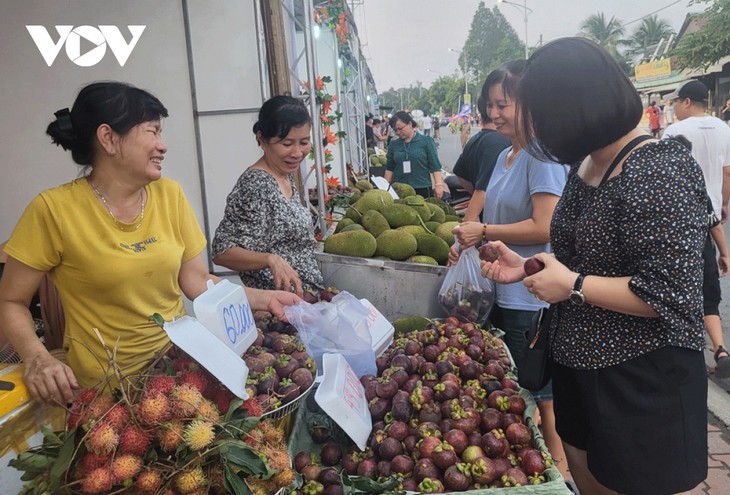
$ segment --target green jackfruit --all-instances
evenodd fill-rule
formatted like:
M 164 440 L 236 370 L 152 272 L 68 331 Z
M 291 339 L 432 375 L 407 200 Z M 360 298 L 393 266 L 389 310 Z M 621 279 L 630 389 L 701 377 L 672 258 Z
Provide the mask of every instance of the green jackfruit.
M 438 266 L 439 264 L 435 259 L 429 256 L 423 255 L 415 255 L 410 257 L 405 261 L 409 262 L 423 264 Z
M 432 222 L 443 223 L 445 220 L 445 214 L 443 210 L 438 205 L 428 202 L 424 203 L 430 208 L 432 213 L 431 220 Z
M 343 229 L 349 225 L 351 225 L 355 224 L 354 220 L 351 218 L 342 218 L 338 223 L 336 227 L 334 233 L 338 233 L 343 230 Z
M 379 161 L 381 166 L 385 166 L 387 163 L 387 156 L 383 155 L 381 155 L 377 157 Z
M 344 218 L 352 220 L 355 223 L 359 223 L 361 219 L 362 215 L 360 211 L 353 205 L 353 206 L 349 208 L 345 211 Z
M 363 197 L 377 197 L 381 199 L 384 204 L 393 204 L 393 198 L 389 192 L 385 190 L 379 189 L 374 189 L 363 193 Z
M 421 221 L 419 216 L 415 209 L 403 204 L 394 204 L 392 205 L 388 205 L 383 208 L 381 212 L 388 222 L 392 229 L 406 225 L 420 225 Z
M 375 253 L 377 246 L 377 242 L 374 236 L 365 230 L 353 230 L 355 231 L 343 232 L 332 235 L 325 239 L 324 246 L 324 252 L 326 253 L 349 256 L 362 257 L 370 257 Z
M 347 226 L 342 229 L 341 232 L 347 232 L 355 230 L 365 230 L 363 226 L 359 224 L 355 223 L 352 224 Z
M 443 239 L 435 235 L 425 233 L 416 235 L 418 250 L 420 254 L 430 257 L 436 260 L 438 264 L 445 264 L 448 259 L 448 254 L 450 245 Z
M 415 196 L 416 194 L 415 189 L 408 184 L 395 182 L 391 184 L 391 185 L 401 199 L 409 196 Z
M 364 212 L 361 221 L 362 226 L 376 238 L 384 231 L 390 229 L 389 223 L 382 214 L 375 210 L 371 210 Z
M 368 155 L 375 155 L 376 153 L 375 149 L 371 147 L 368 147 L 367 150 Z
M 432 212 L 425 201 L 423 197 L 417 195 L 415 196 L 409 196 L 404 199 L 404 204 L 405 204 L 413 208 L 418 214 L 424 222 L 429 221 L 432 216 Z
M 426 199 L 427 202 L 435 204 L 443 210 L 446 215 L 453 214 L 451 215 L 456 215 L 456 212 L 453 207 L 442 200 L 434 197 L 431 197 Z
M 362 214 L 370 210 L 374 210 L 381 211 L 385 205 L 393 204 L 393 199 L 387 191 L 376 189 L 364 192 L 360 198 L 353 206 L 356 209 Z
M 455 236 L 450 232 L 460 223 L 456 221 L 451 221 L 440 224 L 436 230 L 435 235 L 439 237 L 445 241 L 449 246 L 453 245 L 455 241 Z
M 369 161 L 370 159 L 370 166 L 375 167 L 380 167 L 381 165 L 379 160 L 377 156 L 375 155 L 371 155 Z
M 354 186 L 364 192 L 373 189 L 373 185 L 367 180 L 359 180 Z
M 362 193 L 359 189 L 355 188 L 351 189 L 351 194 L 348 201 L 350 205 L 354 204 L 361 197 Z
M 405 231 L 415 236 L 418 234 L 425 234 L 426 232 L 424 228 L 420 225 L 405 225 L 407 226 L 402 226 L 397 228 L 396 230 Z
M 431 232 L 429 233 L 435 233 L 436 228 L 441 224 L 437 222 L 432 220 L 433 221 L 425 222 L 425 226 L 427 230 Z
M 462 218 L 457 215 L 454 215 L 448 214 L 446 215 L 445 216 L 445 222 L 460 222 Z
M 392 323 L 396 335 L 399 335 L 416 331 L 425 330 L 432 321 L 422 316 L 409 316 L 394 320 Z
M 416 253 L 417 249 L 417 242 L 415 237 L 407 232 L 394 230 L 386 230 L 378 236 L 376 241 L 377 247 L 375 254 L 378 256 L 385 256 L 394 260 L 401 261 L 406 259 Z

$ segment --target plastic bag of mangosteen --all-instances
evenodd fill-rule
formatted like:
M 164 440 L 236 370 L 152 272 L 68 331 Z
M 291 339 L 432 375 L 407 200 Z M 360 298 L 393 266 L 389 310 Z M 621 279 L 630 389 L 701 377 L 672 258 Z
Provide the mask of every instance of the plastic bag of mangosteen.
M 485 323 L 492 307 L 494 301 L 495 289 L 494 283 L 481 275 L 479 255 L 476 247 L 470 247 L 463 250 L 457 263 L 448 270 L 438 294 L 439 303 L 450 316 L 454 316 L 465 322 Z
M 284 311 L 289 322 L 297 328 L 299 336 L 307 351 L 316 361 L 318 370 L 322 370 L 322 355 L 326 353 L 341 353 L 358 377 L 367 374 L 375 374 L 377 370 L 370 332 L 367 326 L 369 311 L 358 299 L 346 291 L 342 291 L 329 302 L 321 302 L 313 304 L 301 303 L 285 307 Z

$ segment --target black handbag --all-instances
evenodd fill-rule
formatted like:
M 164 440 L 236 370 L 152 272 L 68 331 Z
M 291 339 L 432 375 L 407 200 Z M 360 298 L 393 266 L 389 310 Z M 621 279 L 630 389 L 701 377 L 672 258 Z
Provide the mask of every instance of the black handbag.
M 557 304 L 539 310 L 534 317 L 531 329 L 526 333 L 527 343 L 518 370 L 518 382 L 520 386 L 532 392 L 537 392 L 546 386 L 552 376 L 551 372 L 549 355 L 550 351 L 550 326 L 557 310 Z

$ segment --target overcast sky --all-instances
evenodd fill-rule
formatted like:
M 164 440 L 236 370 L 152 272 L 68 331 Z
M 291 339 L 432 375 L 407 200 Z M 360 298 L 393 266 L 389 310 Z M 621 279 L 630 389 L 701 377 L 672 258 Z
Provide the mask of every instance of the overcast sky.
M 427 87 L 441 75 L 450 75 L 459 70 L 458 53 L 450 52 L 449 48 L 460 50 L 464 44 L 479 0 L 364 0 L 362 4 L 355 6 L 354 13 L 364 54 L 373 73 L 379 93 L 393 87 L 406 87 L 420 81 Z M 595 13 L 603 12 L 609 20 L 613 15 L 626 25 L 627 34 L 632 34 L 641 23 L 638 19 L 656 12 L 659 18 L 667 21 L 675 31 L 679 30 L 688 12 L 701 12 L 706 4 L 688 6 L 688 0 L 526 0 L 527 7 L 533 11 L 528 17 L 527 27 L 528 43 L 531 47 L 537 45 L 542 37 L 543 43 L 560 37 L 577 35 L 583 20 Z M 523 9 L 502 3 L 499 8 L 523 42 L 525 34 Z M 497 0 L 485 0 L 486 7 L 492 9 Z M 514 0 L 522 6 L 525 0 Z

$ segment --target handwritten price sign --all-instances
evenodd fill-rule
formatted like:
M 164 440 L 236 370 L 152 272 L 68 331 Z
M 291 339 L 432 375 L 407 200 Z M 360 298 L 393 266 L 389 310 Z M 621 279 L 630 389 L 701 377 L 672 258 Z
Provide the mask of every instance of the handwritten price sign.
M 245 336 L 255 331 L 255 323 L 249 304 L 231 304 L 222 308 L 221 318 L 228 338 L 231 344 L 235 345 L 238 340 L 245 339 Z
M 208 280 L 208 289 L 193 302 L 196 319 L 218 338 L 241 356 L 255 340 L 257 335 L 254 318 L 243 287 L 224 280 L 216 284 Z

